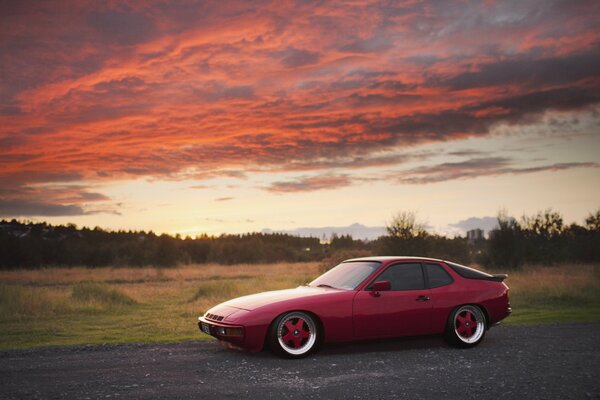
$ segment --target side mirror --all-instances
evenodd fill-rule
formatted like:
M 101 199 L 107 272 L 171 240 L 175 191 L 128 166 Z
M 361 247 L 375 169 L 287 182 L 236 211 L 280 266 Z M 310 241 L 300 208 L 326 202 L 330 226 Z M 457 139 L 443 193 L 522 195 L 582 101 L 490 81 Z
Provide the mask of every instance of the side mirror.
M 380 295 L 379 291 L 387 291 L 391 290 L 391 286 L 390 281 L 378 281 L 373 284 L 373 285 L 371 293 L 374 297 L 379 297 Z

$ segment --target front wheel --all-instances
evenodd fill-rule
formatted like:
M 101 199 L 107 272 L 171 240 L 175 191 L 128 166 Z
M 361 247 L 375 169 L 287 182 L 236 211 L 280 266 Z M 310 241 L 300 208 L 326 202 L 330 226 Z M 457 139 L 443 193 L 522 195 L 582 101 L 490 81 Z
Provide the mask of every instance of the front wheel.
M 304 312 L 295 311 L 281 315 L 271 326 L 269 332 L 269 347 L 277 355 L 288 358 L 300 358 L 305 356 L 316 350 L 320 342 L 321 337 L 317 323 L 315 318 Z
M 456 308 L 450 315 L 446 327 L 445 337 L 448 343 L 454 346 L 466 348 L 475 346 L 481 342 L 485 334 L 486 328 L 486 321 L 484 313 L 478 306 L 472 305 L 464 305 Z

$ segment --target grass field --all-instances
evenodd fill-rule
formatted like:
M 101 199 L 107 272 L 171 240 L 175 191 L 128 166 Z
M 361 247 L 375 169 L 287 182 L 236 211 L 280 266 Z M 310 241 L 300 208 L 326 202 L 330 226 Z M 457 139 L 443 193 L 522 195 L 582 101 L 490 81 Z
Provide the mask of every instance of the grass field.
M 54 268 L 50 269 L 0 272 L 0 349 L 26 348 L 51 345 L 172 341 L 208 338 L 197 331 L 196 318 L 213 305 L 230 298 L 261 291 L 295 287 L 311 280 L 319 274 L 319 265 L 315 263 L 246 265 L 225 266 L 219 265 L 194 265 L 171 269 L 143 268 Z M 506 320 L 506 324 L 587 321 L 600 321 L 600 266 L 587 265 L 552 267 L 529 267 L 523 271 L 511 273 L 507 282 L 511 288 L 511 303 L 515 312 Z

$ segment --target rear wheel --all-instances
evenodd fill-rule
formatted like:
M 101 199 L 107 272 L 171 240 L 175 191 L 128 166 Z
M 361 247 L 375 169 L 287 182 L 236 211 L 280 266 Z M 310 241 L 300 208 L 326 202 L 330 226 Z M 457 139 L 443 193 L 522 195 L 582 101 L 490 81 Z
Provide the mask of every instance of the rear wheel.
M 461 347 L 466 348 L 475 346 L 481 342 L 485 334 L 486 328 L 486 321 L 485 316 L 480 307 L 473 305 L 464 305 L 456 308 L 450 315 L 446 327 L 445 337 L 448 343 L 457 347 Z
M 295 311 L 284 314 L 277 318 L 270 328 L 269 335 L 269 345 L 271 350 L 277 355 L 288 358 L 300 358 L 305 356 L 316 350 L 320 342 L 321 336 L 318 325 L 314 317 L 304 312 Z

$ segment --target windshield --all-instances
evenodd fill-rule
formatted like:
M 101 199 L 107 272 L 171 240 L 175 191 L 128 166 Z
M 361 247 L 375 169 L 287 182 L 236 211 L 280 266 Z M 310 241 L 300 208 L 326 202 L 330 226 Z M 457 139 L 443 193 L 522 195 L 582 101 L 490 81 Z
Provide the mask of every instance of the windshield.
M 309 286 L 318 287 L 318 286 L 352 290 L 359 286 L 367 277 L 379 267 L 380 262 L 370 261 L 358 261 L 356 262 L 343 262 L 325 273 L 310 283 Z

